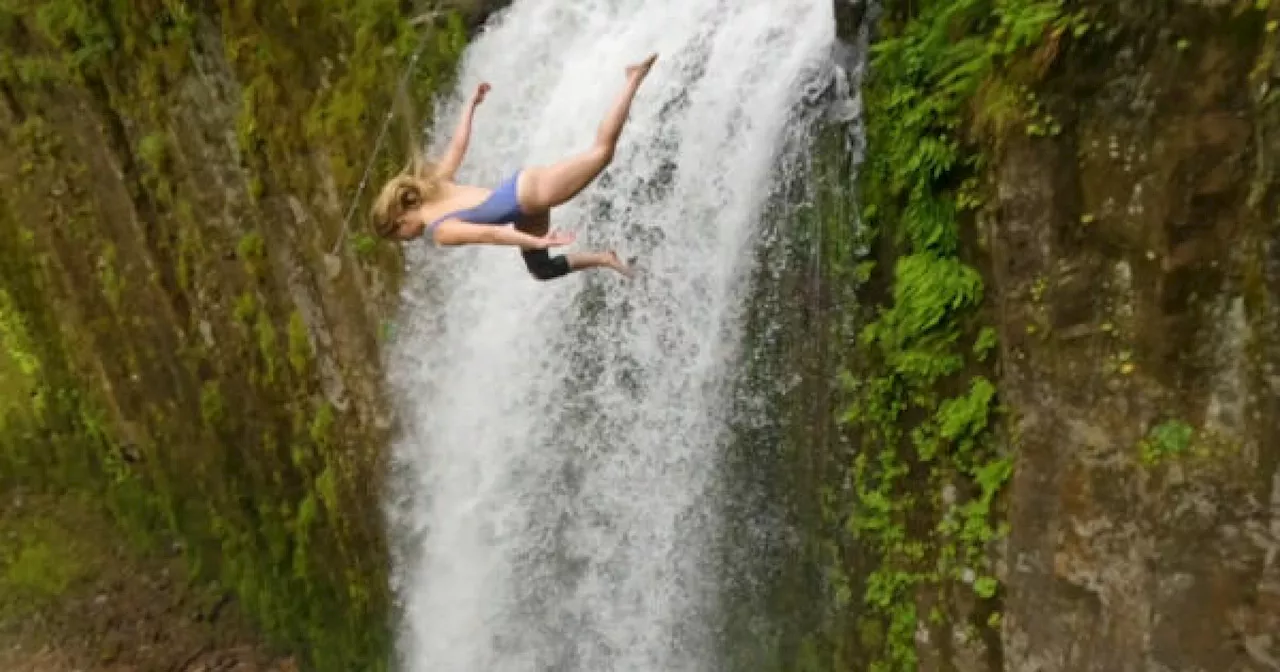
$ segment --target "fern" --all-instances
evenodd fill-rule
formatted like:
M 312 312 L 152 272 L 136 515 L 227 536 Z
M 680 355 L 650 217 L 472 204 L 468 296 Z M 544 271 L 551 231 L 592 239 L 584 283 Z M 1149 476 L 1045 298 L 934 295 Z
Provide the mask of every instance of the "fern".
M 1018 82 L 1019 73 L 1039 71 L 1042 55 L 1055 53 L 1057 37 L 1071 20 L 1054 0 L 917 0 L 889 3 L 879 42 L 872 48 L 868 87 L 868 158 L 860 177 L 864 219 L 897 255 L 890 279 L 890 300 L 858 335 L 873 374 L 851 388 L 855 399 L 841 419 L 857 428 L 863 442 L 851 472 L 859 503 L 847 527 L 880 556 L 880 567 L 868 578 L 864 601 L 883 621 L 888 633 L 869 670 L 915 670 L 914 635 L 919 624 L 914 605 L 916 588 L 926 582 L 959 577 L 961 568 L 980 566 L 985 545 L 999 536 L 1004 526 L 993 523 L 993 501 L 1012 472 L 1013 462 L 996 454 L 988 436 L 998 390 L 985 376 L 960 374 L 982 363 L 995 345 L 995 331 L 988 328 L 966 339 L 970 320 L 985 298 L 981 275 L 959 257 L 962 215 L 982 207 L 977 176 L 984 166 L 983 154 L 972 145 L 976 133 L 1007 131 L 1040 113 Z M 912 463 L 900 452 L 907 448 L 918 465 L 928 464 L 932 483 L 958 477 L 967 498 L 943 512 L 931 544 L 907 536 L 906 520 L 918 517 Z M 973 591 L 983 600 L 999 596 L 998 581 L 985 575 L 973 581 Z M 952 398 L 940 392 L 942 383 L 965 390 Z M 903 427 L 908 417 L 921 419 Z

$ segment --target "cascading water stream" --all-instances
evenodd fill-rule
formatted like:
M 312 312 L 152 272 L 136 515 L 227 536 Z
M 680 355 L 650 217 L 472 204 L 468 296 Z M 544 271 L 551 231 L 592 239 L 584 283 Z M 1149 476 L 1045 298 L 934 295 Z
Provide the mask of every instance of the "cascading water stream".
M 587 148 L 601 118 L 624 84 L 623 67 L 656 50 L 661 58 L 639 92 L 613 164 L 579 199 L 553 213 L 553 225 L 579 232 L 578 248 L 610 247 L 639 258 L 639 277 L 629 282 L 599 270 L 544 284 L 532 281 L 512 248 L 410 249 L 401 331 L 391 349 L 389 368 L 403 423 L 394 454 L 397 497 L 391 520 L 397 548 L 396 589 L 404 610 L 398 649 L 407 671 L 589 670 L 646 672 L 714 669 L 716 481 L 729 404 L 727 394 L 765 204 L 815 117 L 802 99 L 806 86 L 828 79 L 834 30 L 830 0 L 516 0 L 469 47 L 461 67 L 459 92 L 436 115 L 433 150 L 446 143 L 462 101 L 482 79 L 494 87 L 477 114 L 471 148 L 459 178 L 490 186 L 520 166 L 550 162 Z

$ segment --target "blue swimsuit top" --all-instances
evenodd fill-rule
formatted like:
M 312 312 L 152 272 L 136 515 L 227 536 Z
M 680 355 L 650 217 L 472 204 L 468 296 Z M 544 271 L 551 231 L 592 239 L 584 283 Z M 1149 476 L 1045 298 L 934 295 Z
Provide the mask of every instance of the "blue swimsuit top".
M 486 200 L 472 208 L 452 212 L 431 222 L 426 229 L 427 233 L 432 233 L 439 224 L 447 220 L 457 218 L 471 223 L 500 225 L 517 222 L 523 215 L 517 197 L 517 179 L 519 175 L 518 171 L 495 188 Z

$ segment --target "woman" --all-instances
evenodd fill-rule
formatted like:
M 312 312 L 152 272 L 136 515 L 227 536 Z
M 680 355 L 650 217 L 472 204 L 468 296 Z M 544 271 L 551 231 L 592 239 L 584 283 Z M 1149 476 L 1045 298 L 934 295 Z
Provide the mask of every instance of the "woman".
M 529 272 L 540 281 L 558 278 L 571 272 L 596 267 L 609 268 L 629 277 L 630 270 L 613 251 L 550 256 L 548 248 L 572 244 L 574 235 L 549 231 L 549 210 L 570 200 L 591 183 L 611 162 L 633 98 L 658 56 L 652 53 L 646 60 L 626 67 L 627 85 L 601 124 L 593 145 L 585 152 L 551 165 L 528 167 L 513 174 L 493 190 L 455 183 L 453 179 L 467 149 L 474 112 L 490 88 L 481 83 L 464 111 L 446 153 L 436 165 L 416 159 L 406 171 L 387 182 L 371 209 L 374 227 L 379 236 L 406 242 L 428 234 L 437 245 L 491 244 L 519 247 Z

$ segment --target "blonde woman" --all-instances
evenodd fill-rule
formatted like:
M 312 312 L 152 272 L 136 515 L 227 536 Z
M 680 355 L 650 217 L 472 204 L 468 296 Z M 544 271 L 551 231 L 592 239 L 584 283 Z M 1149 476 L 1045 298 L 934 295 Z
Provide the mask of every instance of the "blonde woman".
M 445 155 L 437 163 L 415 160 L 408 170 L 388 181 L 375 201 L 372 212 L 374 228 L 380 237 L 408 242 L 428 234 L 437 246 L 484 244 L 519 247 L 530 274 L 538 280 L 550 280 L 587 268 L 609 268 L 629 277 L 630 270 L 613 251 L 550 256 L 549 248 L 572 244 L 575 235 L 549 231 L 550 210 L 573 198 L 594 180 L 611 161 L 633 99 L 657 57 L 654 53 L 643 61 L 626 67 L 627 85 L 601 123 L 593 145 L 587 151 L 547 166 L 531 166 L 517 171 L 493 189 L 454 183 L 454 177 L 469 143 L 473 113 L 490 89 L 481 83 L 463 112 Z

